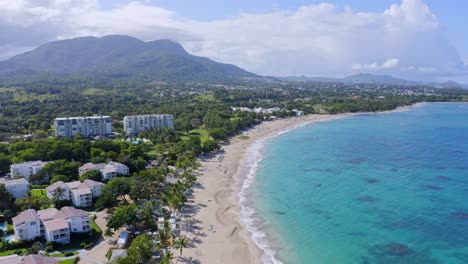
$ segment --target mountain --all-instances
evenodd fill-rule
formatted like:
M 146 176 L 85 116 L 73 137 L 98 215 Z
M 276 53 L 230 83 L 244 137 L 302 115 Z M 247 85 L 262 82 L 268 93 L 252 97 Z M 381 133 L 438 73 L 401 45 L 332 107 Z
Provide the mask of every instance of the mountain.
M 207 58 L 191 55 L 178 43 L 168 40 L 160 40 L 145 42 L 132 37 L 119 35 L 111 35 L 99 38 L 93 37 L 81 37 L 67 40 L 50 42 L 39 47 L 34 50 L 15 56 L 8 60 L 0 62 L 0 80 L 25 79 L 39 79 L 51 77 L 58 78 L 65 78 L 74 77 L 78 78 L 95 77 L 102 77 L 119 78 L 134 77 L 152 80 L 163 80 L 167 81 L 182 80 L 202 80 L 247 77 L 256 77 L 256 75 L 231 64 L 224 64 L 216 62 Z
M 351 83 L 374 84 L 390 85 L 413 86 L 420 86 L 424 85 L 429 86 L 433 86 L 439 88 L 468 88 L 468 86 L 451 81 L 443 82 L 420 82 L 401 79 L 386 75 L 377 75 L 365 73 L 359 73 L 361 74 L 352 75 L 347 77 L 341 78 L 312 77 L 302 76 L 296 76 L 280 77 L 280 79 L 288 80 L 293 81 L 307 81 L 330 82 Z
M 391 76 L 383 75 L 377 75 L 360 73 L 355 75 L 350 76 L 343 78 L 343 81 L 350 83 L 371 83 L 378 84 L 399 85 L 418 85 L 419 83 L 417 82 L 400 79 Z

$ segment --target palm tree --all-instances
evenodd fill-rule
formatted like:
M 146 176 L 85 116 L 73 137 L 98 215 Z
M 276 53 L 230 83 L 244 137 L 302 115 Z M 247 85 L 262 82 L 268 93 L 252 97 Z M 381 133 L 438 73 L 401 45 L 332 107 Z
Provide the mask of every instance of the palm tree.
M 26 194 L 26 198 L 28 202 L 28 208 L 31 208 L 33 201 L 33 197 L 34 199 L 32 192 L 30 191 L 29 190 Z
M 114 233 L 111 229 L 107 228 L 109 229 L 106 229 L 104 233 L 104 237 L 107 239 L 113 236 L 114 234 Z
M 171 264 L 174 257 L 172 252 L 170 251 L 166 251 L 160 263 L 163 264 Z
M 164 221 L 164 231 L 168 237 L 171 237 L 172 235 L 172 231 L 171 226 L 169 222 L 170 221 Z
M 61 187 L 57 187 L 54 192 L 53 195 L 53 199 L 56 203 L 57 207 L 61 206 L 60 205 L 60 201 L 65 195 L 66 190 L 65 189 Z
M 36 242 L 32 245 L 31 250 L 32 250 L 32 254 L 38 254 L 38 253 L 42 248 L 43 244 L 42 246 L 42 243 L 38 241 L 39 242 Z
M 183 251 L 183 249 L 188 247 L 189 239 L 185 238 L 187 237 L 186 236 L 179 238 L 175 243 L 175 247 L 178 251 L 179 249 L 180 254 L 176 261 L 176 264 L 177 264 L 182 255 Z
M 170 245 L 169 240 L 170 242 L 170 234 L 168 233 L 164 230 L 160 230 L 159 233 L 159 239 L 161 241 L 157 244 L 157 248 L 162 251 L 166 250 L 169 245 Z

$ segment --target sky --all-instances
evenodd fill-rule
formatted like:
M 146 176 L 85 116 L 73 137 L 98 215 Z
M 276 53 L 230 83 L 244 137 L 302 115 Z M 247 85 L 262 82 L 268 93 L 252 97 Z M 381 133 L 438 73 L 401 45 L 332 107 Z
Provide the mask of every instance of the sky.
M 464 14 L 468 7 L 468 1 L 452 0 L 332 0 L 315 1 L 295 0 L 282 1 L 268 0 L 142 0 L 138 1 L 114 0 L 0 0 L 0 59 L 6 59 L 22 52 L 33 49 L 46 42 L 82 36 L 102 36 L 112 34 L 130 35 L 146 41 L 167 38 L 181 43 L 186 50 L 195 55 L 204 56 L 223 63 L 231 63 L 258 74 L 273 76 L 287 76 L 296 75 L 339 77 L 360 73 L 384 74 L 413 80 L 436 81 L 452 80 L 468 84 L 468 36 L 465 32 L 468 19 Z

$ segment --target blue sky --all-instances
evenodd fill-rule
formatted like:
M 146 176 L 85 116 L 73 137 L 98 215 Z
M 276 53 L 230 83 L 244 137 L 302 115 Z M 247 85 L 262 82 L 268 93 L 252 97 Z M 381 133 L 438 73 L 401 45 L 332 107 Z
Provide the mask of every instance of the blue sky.
M 298 75 L 340 77 L 363 72 L 389 75 L 413 80 L 442 81 L 451 80 L 468 83 L 468 38 L 465 27 L 468 23 L 465 13 L 468 8 L 468 0 L 330 0 L 316 1 L 294 0 L 283 1 L 261 0 L 183 0 L 62 0 L 46 1 L 28 0 L 16 1 L 0 0 L 0 29 L 3 33 L 0 37 L 0 59 L 5 59 L 50 41 L 83 36 L 102 36 L 112 34 L 130 35 L 145 41 L 160 39 L 168 39 L 179 42 L 188 52 L 224 63 L 232 63 L 257 74 L 277 76 Z

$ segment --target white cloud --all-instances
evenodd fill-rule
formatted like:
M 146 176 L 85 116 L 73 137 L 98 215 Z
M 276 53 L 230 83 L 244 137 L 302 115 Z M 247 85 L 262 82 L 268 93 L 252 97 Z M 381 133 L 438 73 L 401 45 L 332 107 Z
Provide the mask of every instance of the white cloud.
M 179 18 L 174 12 L 143 2 L 136 1 L 108 10 L 101 9 L 98 0 L 0 0 L 0 30 L 5 33 L 0 36 L 0 46 L 22 47 L 35 46 L 47 41 L 86 35 L 128 34 L 145 40 L 168 38 L 180 42 L 188 51 L 201 56 L 206 56 L 221 62 L 232 63 L 259 74 L 270 75 L 344 75 L 364 71 L 380 71 L 396 75 L 401 74 L 416 78 L 427 77 L 435 72 L 450 74 L 455 73 L 462 74 L 466 68 L 459 55 L 448 40 L 443 30 L 441 23 L 422 0 L 404 0 L 400 3 L 394 4 L 383 12 L 357 12 L 348 7 L 341 9 L 327 3 L 302 6 L 296 10 L 281 10 L 277 8 L 268 13 L 241 13 L 235 17 L 211 21 L 199 21 Z M 4 53 L 0 57 L 7 57 Z M 426 71 L 420 69 L 432 69 Z
M 352 65 L 352 69 L 355 70 L 369 70 L 371 71 L 385 69 L 389 69 L 396 68 L 399 64 L 399 60 L 395 58 L 388 58 L 384 63 L 380 64 L 376 63 L 376 62 L 369 64 L 364 64 L 356 63 Z

